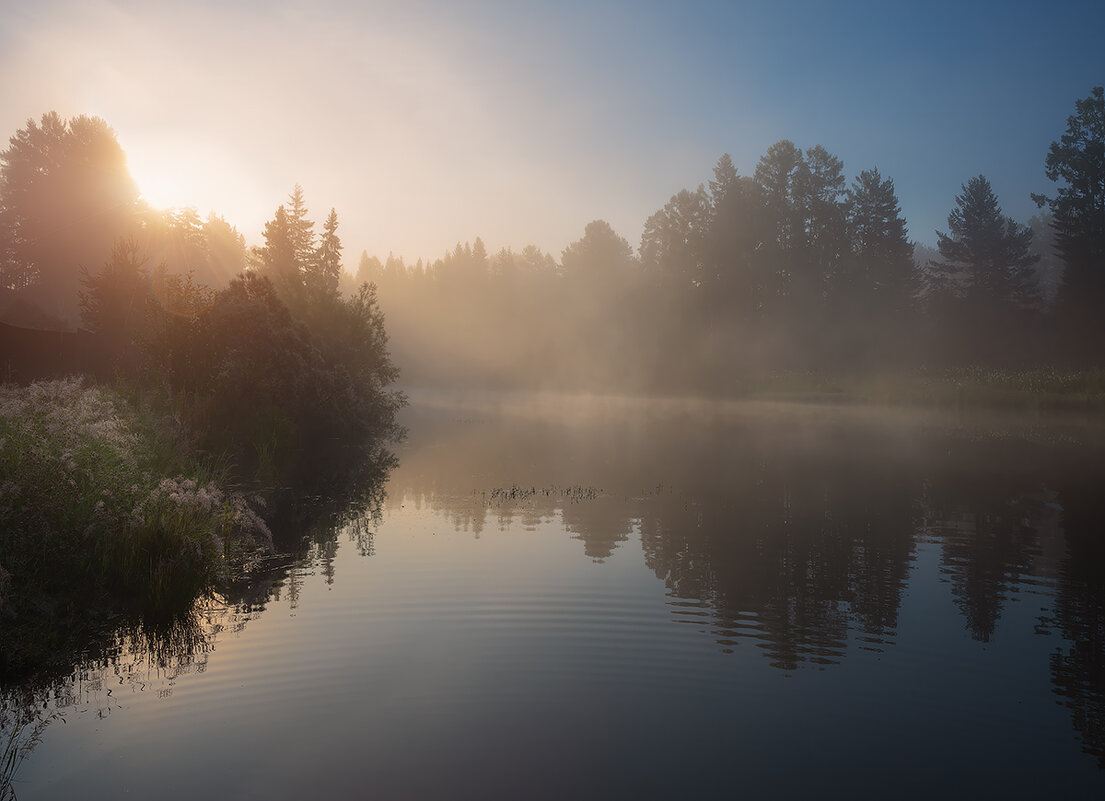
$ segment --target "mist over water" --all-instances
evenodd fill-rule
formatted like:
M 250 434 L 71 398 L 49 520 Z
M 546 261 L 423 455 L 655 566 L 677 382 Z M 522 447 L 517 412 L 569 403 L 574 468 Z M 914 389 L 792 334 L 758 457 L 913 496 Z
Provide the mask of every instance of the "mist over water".
M 181 799 L 210 789 L 288 799 L 310 793 L 388 797 L 702 796 L 739 785 L 754 794 L 801 798 L 813 791 L 891 791 L 901 797 L 1088 797 L 1102 790 L 1105 704 L 1099 631 L 1105 615 L 1100 538 L 1105 506 L 1098 496 L 1103 430 L 1073 418 L 994 419 L 849 406 L 558 396 L 437 396 L 419 397 L 402 415 L 409 432 L 376 517 L 353 519 L 277 564 L 252 590 L 203 608 L 190 626 L 162 639 L 123 638 L 115 651 L 46 694 L 45 708 L 63 711 L 20 772 L 19 798 L 116 797 L 123 790 Z M 204 770 L 182 770 L 184 752 Z

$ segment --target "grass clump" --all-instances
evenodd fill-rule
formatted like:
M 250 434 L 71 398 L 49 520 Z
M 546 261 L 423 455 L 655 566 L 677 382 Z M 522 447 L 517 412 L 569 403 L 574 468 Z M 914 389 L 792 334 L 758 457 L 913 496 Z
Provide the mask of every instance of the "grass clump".
M 248 564 L 251 555 L 271 548 L 271 534 L 247 498 L 219 487 L 216 479 L 184 473 L 188 466 L 169 462 L 165 448 L 124 401 L 112 391 L 73 378 L 21 386 L 0 385 L 0 579 L 0 612 L 6 633 L 18 629 L 21 619 L 38 619 L 69 607 L 125 601 L 155 612 L 193 601 L 196 593 L 226 580 L 235 568 Z M 14 645 L 6 635 L 1 652 L 9 655 Z

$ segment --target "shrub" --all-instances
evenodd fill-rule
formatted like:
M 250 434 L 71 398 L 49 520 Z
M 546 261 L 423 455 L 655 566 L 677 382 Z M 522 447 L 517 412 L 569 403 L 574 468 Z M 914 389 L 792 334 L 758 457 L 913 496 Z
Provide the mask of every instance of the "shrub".
M 112 392 L 72 379 L 21 386 L 0 385 L 0 563 L 12 578 L 7 600 L 29 590 L 74 592 L 74 587 L 113 592 L 156 605 L 194 598 L 195 591 L 225 579 L 232 564 L 241 564 L 248 552 L 272 547 L 268 529 L 242 496 L 223 491 L 214 483 L 183 476 L 162 478 L 154 473 L 151 456 L 156 450 L 142 432 L 138 422 Z

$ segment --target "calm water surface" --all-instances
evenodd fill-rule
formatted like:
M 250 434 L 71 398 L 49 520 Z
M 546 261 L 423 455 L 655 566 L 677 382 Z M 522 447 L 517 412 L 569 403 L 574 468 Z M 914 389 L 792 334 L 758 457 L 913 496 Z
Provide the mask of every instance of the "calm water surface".
M 534 404 L 417 404 L 406 412 L 409 430 L 377 521 L 368 516 L 315 538 L 253 585 L 205 603 L 169 640 L 120 637 L 117 653 L 83 668 L 49 695 L 45 709 L 62 711 L 18 773 L 18 798 L 486 798 L 905 797 L 1093 798 L 1105 793 L 1105 515 L 1101 430 L 1085 421 L 986 420 L 840 407 L 683 405 L 558 399 Z

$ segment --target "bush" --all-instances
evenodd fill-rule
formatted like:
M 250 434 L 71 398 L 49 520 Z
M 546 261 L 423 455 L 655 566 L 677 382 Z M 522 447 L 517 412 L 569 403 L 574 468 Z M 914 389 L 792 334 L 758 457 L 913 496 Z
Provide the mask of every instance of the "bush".
M 240 563 L 246 552 L 271 547 L 271 534 L 244 498 L 188 477 L 163 478 L 155 473 L 151 456 L 156 451 L 133 416 L 112 392 L 72 379 L 21 386 L 0 385 L 0 565 L 11 577 L 5 605 L 29 591 L 73 593 L 78 588 L 132 597 L 154 605 L 193 600 L 196 591 L 226 578 L 231 564 Z

